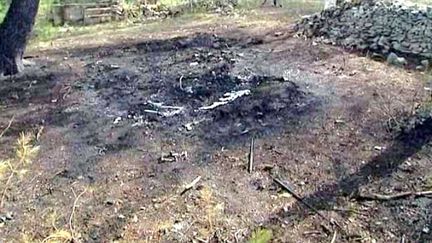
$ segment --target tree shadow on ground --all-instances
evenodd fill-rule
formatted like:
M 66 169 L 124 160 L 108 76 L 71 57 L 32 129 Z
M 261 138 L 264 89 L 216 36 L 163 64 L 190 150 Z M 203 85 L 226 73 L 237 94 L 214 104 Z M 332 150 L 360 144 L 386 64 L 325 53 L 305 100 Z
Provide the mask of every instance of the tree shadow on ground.
M 51 94 L 51 89 L 55 86 L 55 82 L 54 78 L 57 74 L 43 73 L 32 75 L 25 75 L 18 78 L 4 79 L 0 82 L 0 103 L 4 105 L 19 105 L 26 106 L 30 103 L 35 104 L 45 104 L 50 102 Z
M 361 187 L 379 179 L 386 178 L 396 171 L 401 164 L 421 150 L 424 146 L 431 142 L 432 138 L 432 118 L 428 118 L 423 123 L 404 133 L 398 136 L 389 147 L 380 154 L 376 156 L 356 172 L 346 176 L 337 182 L 323 185 L 321 189 L 303 198 L 303 200 L 319 210 L 332 210 L 337 204 L 337 197 L 342 196 L 355 197 Z M 302 208 L 302 204 L 298 201 L 292 208 L 297 210 L 286 212 L 282 211 L 278 213 L 277 217 L 288 218 L 296 222 L 302 221 L 302 220 L 315 212 L 305 213 L 306 209 Z

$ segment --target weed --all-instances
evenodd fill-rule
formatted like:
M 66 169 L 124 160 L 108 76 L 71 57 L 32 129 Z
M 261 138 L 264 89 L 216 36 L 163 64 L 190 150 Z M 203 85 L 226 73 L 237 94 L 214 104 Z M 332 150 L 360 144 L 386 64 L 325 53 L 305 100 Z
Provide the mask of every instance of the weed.
M 425 189 L 430 190 L 432 190 L 432 175 L 428 175 L 425 179 Z
M 39 151 L 39 146 L 35 146 L 33 142 L 35 140 L 35 136 L 30 133 L 21 133 L 16 143 L 15 151 L 16 157 L 13 159 L 11 159 L 0 161 L 0 179 L 3 178 L 5 174 L 9 173 L 9 176 L 5 184 L 2 195 L 0 203 L 0 207 L 3 207 L 5 196 L 6 198 L 6 193 L 13 178 L 16 174 L 20 179 L 26 174 L 28 170 L 27 168 L 33 160 L 37 155 Z M 4 132 L 1 133 L 4 134 Z
M 16 156 L 21 164 L 25 165 L 29 165 L 36 156 L 38 153 L 40 148 L 39 146 L 35 146 L 31 143 L 37 138 L 32 134 L 28 133 L 21 133 L 20 136 L 17 141 L 16 148 Z
M 260 229 L 253 232 L 251 238 L 248 242 L 251 243 L 265 243 L 270 242 L 273 236 L 273 234 L 271 230 L 267 229 Z
M 203 222 L 204 227 L 199 230 L 203 238 L 207 238 L 211 237 L 215 233 L 218 222 L 218 219 L 222 218 L 221 215 L 224 209 L 223 203 L 218 203 L 215 199 L 213 195 L 213 191 L 208 187 L 204 187 L 200 192 L 200 199 L 201 197 L 200 205 L 206 216 L 206 222 Z

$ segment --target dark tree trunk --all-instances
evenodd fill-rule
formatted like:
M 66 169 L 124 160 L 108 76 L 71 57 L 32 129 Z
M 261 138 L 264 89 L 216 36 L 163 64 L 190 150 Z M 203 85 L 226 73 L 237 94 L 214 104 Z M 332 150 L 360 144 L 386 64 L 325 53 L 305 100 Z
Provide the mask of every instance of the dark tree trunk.
M 22 59 L 25 48 L 35 22 L 36 15 L 38 10 L 39 0 L 12 0 L 7 13 L 2 24 L 0 26 L 0 74 L 9 75 L 15 74 L 23 70 L 23 66 Z

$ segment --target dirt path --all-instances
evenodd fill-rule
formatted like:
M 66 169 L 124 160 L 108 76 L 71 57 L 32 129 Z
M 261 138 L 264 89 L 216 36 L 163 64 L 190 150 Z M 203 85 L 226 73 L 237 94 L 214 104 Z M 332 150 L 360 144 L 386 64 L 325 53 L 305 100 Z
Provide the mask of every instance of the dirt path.
M 215 23 L 226 18 L 195 21 L 179 31 L 174 28 L 147 33 L 138 28 L 107 36 L 108 41 L 92 43 L 91 35 L 55 41 L 49 50 L 33 51 L 37 65 L 21 77 L 2 81 L 0 92 L 2 128 L 15 115 L 15 121 L 1 141 L 4 159 L 13 156 L 13 144 L 20 131 L 37 131 L 44 126 L 38 143 L 41 149 L 24 178 L 16 178 L 6 191 L 4 205 L 0 210 L 0 242 L 42 240 L 55 232 L 68 231 L 79 242 L 188 242 L 192 241 L 243 242 L 261 226 L 272 230 L 276 242 L 330 242 L 335 228 L 280 189 L 271 178 L 281 178 L 326 217 L 336 219 L 345 232 L 339 234 L 339 242 L 365 241 L 398 242 L 402 238 L 426 242 L 430 239 L 430 198 L 422 198 L 380 202 L 355 200 L 358 191 L 371 191 L 383 194 L 427 189 L 430 185 L 429 154 L 430 127 L 423 125 L 398 138 L 388 131 L 389 125 L 411 115 L 413 108 L 427 98 L 423 74 L 395 68 L 344 51 L 337 48 L 293 37 L 288 26 L 272 23 L 272 28 L 241 18 L 229 25 Z M 253 173 L 247 173 L 249 145 L 252 136 L 255 140 Z M 197 186 L 181 195 L 182 187 L 200 176 Z M 217 107 L 208 107 L 224 98 L 234 100 Z M 76 48 L 64 48 L 66 43 L 77 43 Z

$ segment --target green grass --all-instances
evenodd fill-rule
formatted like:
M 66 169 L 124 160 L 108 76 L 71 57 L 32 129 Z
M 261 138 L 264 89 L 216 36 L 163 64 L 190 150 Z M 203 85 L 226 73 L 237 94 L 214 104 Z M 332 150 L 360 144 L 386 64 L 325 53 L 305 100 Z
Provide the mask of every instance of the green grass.
M 109 30 L 115 28 L 121 28 L 131 25 L 128 23 L 114 23 L 102 24 L 94 26 L 70 26 L 66 27 L 58 26 L 53 26 L 49 20 L 50 11 L 53 4 L 59 0 L 41 0 L 39 10 L 34 29 L 34 35 L 31 41 L 33 43 L 41 41 L 43 42 L 65 36 L 79 35 L 97 31 Z M 323 8 L 320 0 L 279 0 L 286 12 L 287 16 L 298 16 L 318 11 Z M 263 0 L 238 0 L 239 6 L 237 8 L 247 10 L 261 6 Z M 191 0 L 159 0 L 158 3 L 167 6 L 178 6 L 188 4 Z M 199 15 L 205 12 L 205 9 L 199 4 L 191 9 L 184 15 Z M 0 20 L 2 21 L 7 11 L 6 0 L 0 0 Z M 130 0 L 125 4 L 133 4 L 133 2 L 138 0 Z M 205 0 L 208 1 L 229 1 L 227 0 Z M 272 0 L 268 0 L 267 4 L 271 4 Z M 152 21 L 145 24 L 148 25 L 152 25 Z M 84 1 L 82 0 L 76 0 L 74 2 Z M 197 0 L 196 2 L 203 1 L 201 0 Z M 167 22 L 173 22 L 168 20 Z
M 0 22 L 4 20 L 3 19 L 5 16 L 7 10 L 6 1 L 7 0 L 0 0 Z
M 39 11 L 35 27 L 36 40 L 46 41 L 59 36 L 62 34 L 62 28 L 52 26 L 48 19 L 50 10 L 53 4 L 60 0 L 41 0 Z M 278 3 L 280 3 L 286 11 L 287 15 L 296 16 L 307 14 L 319 11 L 323 8 L 323 1 L 319 0 L 278 0 Z M 264 0 L 238 0 L 238 8 L 243 9 L 253 9 L 261 6 Z M 188 5 L 191 0 L 159 0 L 158 3 L 167 6 L 173 6 Z M 7 11 L 6 0 L 0 0 L 0 21 L 2 21 Z M 411 0 L 409 2 L 432 5 L 432 0 Z M 189 11 L 193 13 L 199 13 L 205 10 L 199 5 Z M 86 32 L 86 27 L 80 28 L 71 28 L 71 30 L 80 33 Z M 133 4 L 136 0 L 126 0 L 127 4 Z M 74 2 L 92 1 L 90 0 L 74 0 Z M 272 5 L 272 0 L 267 0 L 268 5 Z M 209 1 L 229 1 L 227 0 L 206 0 Z M 196 2 L 200 2 L 203 0 L 197 0 Z
M 267 229 L 261 229 L 254 231 L 251 238 L 248 242 L 249 243 L 266 243 L 270 242 L 273 236 L 272 231 Z
M 49 18 L 50 11 L 52 6 L 56 0 L 41 0 L 39 7 L 38 15 L 36 21 L 34 29 L 36 36 L 37 39 L 46 40 L 50 39 L 58 33 L 58 28 L 55 27 L 50 23 Z M 0 0 L 0 22 L 2 22 L 7 12 L 8 8 L 7 3 L 6 5 L 6 0 Z

